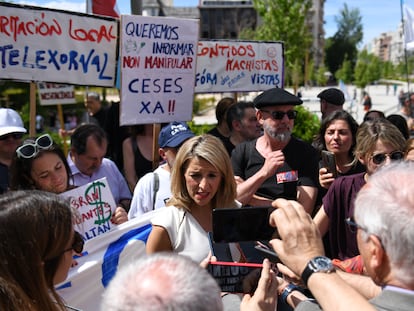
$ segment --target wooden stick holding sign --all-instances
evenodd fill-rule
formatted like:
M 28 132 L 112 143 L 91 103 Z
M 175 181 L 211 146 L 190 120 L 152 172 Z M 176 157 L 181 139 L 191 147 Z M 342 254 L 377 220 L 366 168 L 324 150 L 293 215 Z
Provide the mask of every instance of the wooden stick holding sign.
M 159 159 L 160 157 L 158 151 L 158 137 L 160 132 L 161 124 L 159 123 L 154 123 L 153 126 L 153 149 L 152 147 L 153 153 L 153 170 L 155 170 L 159 165 Z
M 29 133 L 30 137 L 35 137 L 36 133 L 35 123 L 36 121 L 36 83 L 32 81 L 31 83 L 30 81 L 30 104 L 29 123 Z
M 63 113 L 62 106 L 63 105 L 59 104 L 57 106 L 59 122 L 60 124 L 60 128 L 63 130 L 65 130 L 65 125 Z M 63 146 L 63 149 L 65 156 L 68 154 L 68 148 L 66 138 L 66 136 L 63 136 L 62 142 Z

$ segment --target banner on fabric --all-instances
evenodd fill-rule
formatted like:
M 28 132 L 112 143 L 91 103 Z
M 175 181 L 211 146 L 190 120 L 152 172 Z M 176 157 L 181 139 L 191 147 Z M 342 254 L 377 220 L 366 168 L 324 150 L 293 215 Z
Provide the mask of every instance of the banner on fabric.
M 72 306 L 84 311 L 99 311 L 104 290 L 117 271 L 124 266 L 135 261 L 146 254 L 145 249 L 145 244 L 151 231 L 151 226 L 150 221 L 152 217 L 160 212 L 164 209 L 162 208 L 140 216 L 118 226 L 106 234 L 98 236 L 91 240 L 86 241 L 82 256 L 75 258 L 78 264 L 70 269 L 66 281 L 60 284 L 56 287 L 59 294 L 69 306 Z
M 85 85 L 93 85 L 111 87 L 115 84 L 117 40 L 118 27 L 117 20 L 109 17 L 92 16 L 80 13 L 67 12 L 37 7 L 13 5 L 8 3 L 0 3 L 0 17 L 1 21 L 0 34 L 0 52 L 1 58 L 0 79 L 10 79 L 28 81 L 39 81 Z
M 407 50 L 411 50 L 414 49 L 414 12 L 411 8 L 404 4 L 404 38 L 405 46 Z
M 75 104 L 76 102 L 75 94 L 75 90 L 73 85 L 61 84 L 53 83 L 37 82 L 37 88 L 39 96 L 40 105 L 42 106 L 64 104 Z
M 106 178 L 105 177 L 92 182 L 63 193 L 61 195 L 70 198 L 71 205 L 78 213 L 76 220 L 76 224 L 79 231 L 83 236 L 85 240 L 89 240 L 105 233 L 116 227 L 110 220 L 116 208 L 116 204 Z
M 284 66 L 284 47 L 283 42 L 234 41 L 221 40 L 215 41 L 199 41 L 198 45 L 197 60 L 197 71 L 195 79 L 195 93 L 254 91 L 266 90 L 273 87 L 283 88 Z
M 129 125 L 151 123 L 161 123 L 179 120 L 187 121 L 192 119 L 194 88 L 194 83 L 199 25 L 198 20 L 127 15 L 122 15 L 120 28 L 121 36 L 120 50 L 121 76 L 121 89 L 122 107 L 120 121 L 121 125 Z

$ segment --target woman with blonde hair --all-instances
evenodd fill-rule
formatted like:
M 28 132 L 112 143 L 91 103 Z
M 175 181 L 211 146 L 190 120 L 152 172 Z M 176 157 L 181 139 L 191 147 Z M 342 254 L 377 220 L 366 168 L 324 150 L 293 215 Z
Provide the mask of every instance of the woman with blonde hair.
M 152 230 L 146 245 L 147 254 L 162 251 L 172 251 L 190 257 L 196 262 L 200 262 L 207 257 L 210 250 L 207 233 L 212 230 L 212 210 L 216 208 L 226 208 L 237 207 L 236 196 L 236 185 L 229 156 L 221 141 L 212 135 L 205 134 L 191 138 L 183 144 L 177 154 L 171 177 L 171 185 L 172 197 L 167 203 L 167 207 L 158 215 L 152 219 Z
M 343 260 L 359 255 L 356 239 L 356 234 L 347 224 L 345 219 L 353 217 L 354 211 L 354 204 L 355 198 L 360 189 L 364 186 L 371 175 L 381 167 L 389 164 L 393 161 L 399 161 L 403 160 L 406 147 L 406 140 L 398 129 L 392 123 L 385 119 L 375 119 L 377 120 L 363 122 L 358 129 L 356 137 L 355 160 L 359 160 L 366 168 L 366 172 L 337 178 L 329 188 L 328 192 L 323 198 L 323 204 L 314 219 L 322 236 L 326 234 L 329 241 L 329 246 L 326 252 L 329 257 Z

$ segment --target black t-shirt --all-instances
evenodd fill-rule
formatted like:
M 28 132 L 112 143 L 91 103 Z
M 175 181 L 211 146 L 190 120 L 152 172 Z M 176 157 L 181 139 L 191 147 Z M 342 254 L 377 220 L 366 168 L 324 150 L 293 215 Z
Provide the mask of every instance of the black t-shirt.
M 5 193 L 8 189 L 9 185 L 9 175 L 8 170 L 9 172 L 8 166 L 0 162 L 0 194 L 1 194 Z
M 258 189 L 256 194 L 269 199 L 283 198 L 297 200 L 297 186 L 308 186 L 317 187 L 318 183 L 318 153 L 311 145 L 294 137 L 292 137 L 287 145 L 282 151 L 285 157 L 285 161 L 283 165 L 277 169 L 276 174 L 267 179 Z M 264 164 L 265 160 L 261 154 L 257 151 L 256 146 L 257 138 L 255 140 L 244 142 L 236 146 L 232 153 L 232 164 L 235 176 L 238 176 L 245 180 L 254 175 Z

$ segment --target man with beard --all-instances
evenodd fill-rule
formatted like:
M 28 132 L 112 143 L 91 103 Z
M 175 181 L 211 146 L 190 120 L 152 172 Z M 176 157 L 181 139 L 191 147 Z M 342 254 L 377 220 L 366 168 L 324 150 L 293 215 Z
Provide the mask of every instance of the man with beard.
M 302 104 L 302 100 L 290 93 L 280 88 L 274 88 L 265 91 L 258 95 L 253 102 L 257 110 L 256 115 L 263 128 L 264 134 L 257 139 L 239 144 L 232 153 L 232 163 L 237 184 L 237 198 L 243 205 L 260 206 L 270 206 L 275 199 L 282 198 L 296 200 L 304 206 L 306 211 L 311 214 L 313 210 L 317 194 L 318 162 L 318 153 L 310 144 L 291 136 L 297 112 L 293 107 Z

